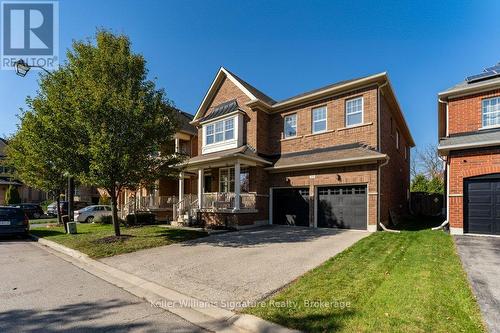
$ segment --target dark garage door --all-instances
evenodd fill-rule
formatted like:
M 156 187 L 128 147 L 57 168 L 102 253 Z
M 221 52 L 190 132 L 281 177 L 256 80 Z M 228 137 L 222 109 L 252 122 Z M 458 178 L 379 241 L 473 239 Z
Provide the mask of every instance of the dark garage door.
M 500 235 L 500 175 L 478 177 L 465 180 L 464 185 L 465 190 L 464 211 L 466 232 L 472 233 Z
M 285 188 L 283 189 L 273 189 L 272 193 L 273 197 L 273 224 L 284 225 L 309 226 L 309 192 L 308 188 Z
M 323 187 L 318 188 L 318 212 L 317 223 L 318 227 L 332 227 L 354 229 L 361 229 L 365 230 L 367 227 L 367 187 L 364 185 L 355 185 L 351 186 L 345 186 Z

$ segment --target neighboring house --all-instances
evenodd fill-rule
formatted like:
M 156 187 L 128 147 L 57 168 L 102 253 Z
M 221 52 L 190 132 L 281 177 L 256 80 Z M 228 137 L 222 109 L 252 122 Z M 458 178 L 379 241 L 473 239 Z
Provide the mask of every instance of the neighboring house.
M 237 227 L 264 224 L 279 224 L 316 227 L 339 227 L 375 231 L 379 221 L 387 225 L 391 217 L 406 213 L 408 208 L 410 148 L 415 145 L 386 73 L 336 83 L 277 102 L 224 68 L 220 68 L 191 123 L 198 128 L 198 155 L 191 158 L 185 166 L 183 177 L 196 184 L 196 198 L 187 201 L 184 197 L 176 208 L 180 214 L 178 221 L 183 223 L 189 218 L 201 218 L 205 223 Z
M 100 194 L 97 188 L 92 186 L 76 185 L 75 184 L 74 195 L 74 201 L 79 201 L 84 202 L 95 205 L 99 203 Z
M 181 197 L 185 197 L 187 202 L 195 192 L 196 184 L 187 175 L 181 179 L 177 178 L 162 177 L 153 185 L 148 188 L 142 187 L 136 191 L 130 190 L 123 190 L 119 199 L 119 208 L 123 217 L 135 211 L 147 211 L 155 213 L 158 219 L 163 220 L 171 220 L 173 217 L 173 206 L 179 202 L 179 191 L 182 192 Z M 174 148 L 176 152 L 184 154 L 188 157 L 197 155 L 198 144 L 196 127 L 190 124 L 194 116 L 190 114 L 177 110 L 179 124 L 179 128 L 175 135 L 171 147 L 164 147 L 167 151 Z
M 5 149 L 8 143 L 5 139 L 0 138 L 0 205 L 3 205 L 5 201 L 5 195 L 9 186 L 12 185 L 17 186 L 21 199 L 22 203 L 39 203 L 48 199 L 46 193 L 27 186 L 22 183 L 14 178 L 14 170 L 11 168 L 5 165 L 3 161 L 6 159 L 6 154 Z
M 468 233 L 500 235 L 500 64 L 494 67 L 486 69 L 483 73 L 469 77 L 464 81 L 438 95 L 439 133 L 439 151 L 446 161 L 446 207 L 451 233 L 456 234 Z

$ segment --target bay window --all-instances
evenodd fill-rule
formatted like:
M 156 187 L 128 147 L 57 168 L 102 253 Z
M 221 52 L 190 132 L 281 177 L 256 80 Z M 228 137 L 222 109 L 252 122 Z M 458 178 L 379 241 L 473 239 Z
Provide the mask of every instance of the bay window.
M 234 118 L 227 119 L 221 120 L 212 124 L 206 125 L 205 137 L 205 141 L 206 145 L 227 141 L 234 139 Z

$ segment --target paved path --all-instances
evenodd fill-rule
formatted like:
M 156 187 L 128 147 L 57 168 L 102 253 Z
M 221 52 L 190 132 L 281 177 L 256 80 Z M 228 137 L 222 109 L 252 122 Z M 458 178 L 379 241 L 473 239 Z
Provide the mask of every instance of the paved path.
M 156 308 L 134 296 L 98 278 L 47 252 L 34 243 L 22 240 L 0 240 L 0 332 L 4 333 L 17 332 L 122 332 L 201 332 L 197 327 L 162 309 Z
M 340 252 L 370 233 L 365 232 L 278 226 L 214 235 L 189 242 L 150 249 L 103 259 L 102 262 L 145 279 L 199 299 L 212 302 L 217 306 L 229 309 L 240 308 L 245 303 L 259 300 Z
M 475 295 L 478 301 L 482 314 L 491 333 L 500 333 L 500 238 L 496 237 L 464 236 L 455 236 L 455 241 L 457 245 L 458 251 Z

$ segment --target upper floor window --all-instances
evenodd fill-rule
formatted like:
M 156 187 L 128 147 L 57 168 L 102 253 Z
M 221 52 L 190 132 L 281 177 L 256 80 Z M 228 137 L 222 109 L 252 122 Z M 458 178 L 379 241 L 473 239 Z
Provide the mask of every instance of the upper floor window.
M 493 98 L 482 100 L 482 127 L 500 126 L 500 97 Z
M 285 138 L 294 137 L 297 135 L 297 114 L 293 114 L 285 116 L 284 121 L 284 136 Z
M 206 139 L 205 141 L 207 145 L 211 144 L 230 140 L 234 139 L 234 118 L 228 118 L 230 119 L 221 120 L 214 123 L 206 126 Z
M 312 132 L 315 133 L 326 131 L 327 127 L 327 110 L 326 105 L 322 107 L 316 108 L 312 110 Z
M 347 127 L 361 124 L 363 123 L 363 97 L 359 97 L 349 100 L 346 101 L 346 125 Z

